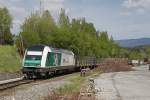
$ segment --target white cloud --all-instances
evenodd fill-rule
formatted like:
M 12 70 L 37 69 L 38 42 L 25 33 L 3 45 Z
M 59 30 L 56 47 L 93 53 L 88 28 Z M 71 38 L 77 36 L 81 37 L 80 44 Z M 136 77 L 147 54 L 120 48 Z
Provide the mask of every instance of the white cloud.
M 44 9 L 47 9 L 53 12 L 56 11 L 57 12 L 62 8 L 64 8 L 64 4 L 65 0 L 43 0 Z
M 127 11 L 123 11 L 119 14 L 122 15 L 127 16 L 131 15 L 131 12 Z
M 9 11 L 12 16 L 15 17 L 17 15 L 21 15 L 21 16 L 26 14 L 27 13 L 24 7 L 20 6 L 22 5 L 22 2 L 19 2 L 23 0 L 0 0 L 0 7 L 4 7 L 8 8 Z
M 4 7 L 8 8 L 9 11 L 13 18 L 13 25 L 12 29 L 11 29 L 13 33 L 15 33 L 19 32 L 20 29 L 19 28 L 20 25 L 22 24 L 23 20 L 24 17 L 28 15 L 26 14 L 30 12 L 27 12 L 25 7 L 23 6 L 22 6 L 24 2 L 22 1 L 24 0 L 0 0 L 0 7 Z
M 22 1 L 24 0 L 10 0 L 10 2 L 14 2 L 17 3 Z
M 32 0 L 34 1 L 26 0 L 0 0 L 0 7 L 7 7 L 9 11 L 13 18 L 13 25 L 12 32 L 14 33 L 19 32 L 20 28 L 19 30 L 19 25 L 22 24 L 25 18 L 26 17 L 32 13 L 30 12 L 38 11 L 40 8 L 40 0 Z M 67 0 L 41 0 L 42 2 L 42 6 L 43 10 L 49 10 L 56 19 L 57 19 L 57 17 L 61 8 L 63 8 L 67 9 L 66 10 L 67 14 L 69 11 L 69 9 L 67 8 L 65 8 L 64 4 L 64 2 Z M 28 3 L 31 2 L 31 3 L 29 6 Z
M 16 14 L 20 15 L 21 14 L 25 14 L 26 12 L 25 8 L 21 8 L 20 6 L 20 8 L 15 6 L 11 6 L 10 8 L 9 6 L 10 11 Z
M 127 8 L 150 8 L 150 0 L 126 0 L 123 2 L 123 6 L 125 6 Z
M 21 25 L 23 23 L 21 22 L 23 21 L 17 19 L 13 20 L 13 24 L 17 25 Z
M 129 13 L 127 14 L 128 16 L 130 12 L 131 15 L 131 13 L 142 14 L 146 13 L 146 12 L 150 11 L 150 0 L 124 0 L 122 4 L 122 6 L 124 9 L 122 13 Z
M 45 10 L 49 10 L 56 21 L 57 21 L 59 13 L 60 13 L 60 9 L 63 8 L 65 9 L 67 15 L 70 11 L 70 9 L 65 7 L 65 2 L 68 0 L 42 0 L 43 9 Z

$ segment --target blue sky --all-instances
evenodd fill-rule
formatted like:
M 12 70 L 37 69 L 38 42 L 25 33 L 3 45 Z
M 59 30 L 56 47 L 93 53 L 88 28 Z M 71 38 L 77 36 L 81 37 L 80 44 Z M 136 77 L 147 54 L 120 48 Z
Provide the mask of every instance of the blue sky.
M 100 31 L 107 31 L 110 37 L 111 35 L 116 39 L 128 39 L 146 37 L 150 37 L 150 0 L 41 0 L 44 2 L 42 4 L 42 8 L 46 10 L 47 9 L 51 12 L 54 18 L 57 19 L 57 17 L 61 8 L 65 8 L 66 10 L 67 15 L 71 18 L 78 18 L 85 17 L 87 21 L 94 23 L 95 27 Z M 13 25 L 12 29 L 11 29 L 13 33 L 18 33 L 20 30 L 20 26 L 23 22 L 27 16 L 28 16 L 33 12 L 37 10 L 39 10 L 40 0 L 0 0 L 0 7 L 7 7 L 10 11 L 10 12 L 13 17 Z

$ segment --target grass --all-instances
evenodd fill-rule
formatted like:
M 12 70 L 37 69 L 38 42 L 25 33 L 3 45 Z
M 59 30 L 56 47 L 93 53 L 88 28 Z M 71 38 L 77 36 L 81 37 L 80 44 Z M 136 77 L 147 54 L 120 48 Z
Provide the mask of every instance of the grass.
M 56 92 L 60 94 L 61 95 L 66 95 L 67 93 L 67 95 L 75 93 L 78 93 L 85 82 L 86 78 L 89 77 L 93 78 L 96 77 L 102 73 L 101 71 L 93 70 L 89 72 L 87 72 L 85 77 L 81 77 L 78 73 L 78 75 L 74 75 L 67 78 L 66 80 L 67 80 L 72 83 L 68 84 L 66 84 L 63 86 L 57 89 Z
M 50 91 L 48 96 L 45 97 L 45 100 L 61 100 L 63 96 L 64 97 L 68 98 L 70 99 L 64 99 L 67 100 L 77 100 L 80 90 L 80 87 L 81 89 L 83 82 L 84 84 L 85 79 L 86 78 L 82 77 L 78 74 L 72 74 L 74 75 L 70 75 L 70 76 L 65 78 L 65 80 L 69 82 L 53 91 Z
M 72 83 L 66 84 L 65 85 L 61 87 L 56 90 L 58 94 L 59 93 L 61 95 L 62 95 L 66 94 L 64 95 L 68 94 L 66 95 L 74 93 L 79 92 L 82 84 L 82 82 L 83 84 L 85 79 L 79 75 L 75 75 L 77 76 L 71 76 L 66 79 Z
M 98 68 L 97 68 L 93 70 L 92 71 L 89 76 L 92 78 L 98 77 L 99 75 L 103 73 L 102 70 L 98 70 Z
M 75 74 L 68 77 L 66 77 L 66 80 L 70 82 L 71 83 L 68 83 L 62 86 L 51 92 L 50 93 L 45 99 L 46 100 L 61 100 L 61 97 L 64 97 L 68 98 L 64 100 L 77 100 L 80 93 L 80 89 L 83 88 L 83 85 L 86 84 L 86 81 L 85 81 L 87 77 L 94 77 L 98 76 L 101 72 L 99 72 L 94 70 L 94 71 L 87 73 L 85 77 L 81 77 L 80 74 Z
M 18 53 L 17 52 L 16 48 L 14 46 L 10 46 L 6 45 L 4 46 L 0 45 L 0 72 L 16 72 L 20 70 L 21 66 L 21 60 Z

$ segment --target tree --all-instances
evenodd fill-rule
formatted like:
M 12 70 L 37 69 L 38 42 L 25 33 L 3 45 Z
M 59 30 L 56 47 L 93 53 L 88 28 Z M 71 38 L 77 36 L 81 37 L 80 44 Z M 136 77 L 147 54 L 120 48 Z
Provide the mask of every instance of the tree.
M 13 44 L 13 37 L 10 31 L 10 29 L 12 25 L 12 18 L 7 8 L 0 8 L 0 40 L 2 44 Z
M 146 47 L 145 49 L 146 55 L 147 53 L 147 58 L 150 58 L 150 47 Z M 146 58 L 146 57 L 145 56 L 145 58 Z
M 22 32 L 21 33 L 25 41 L 26 40 L 30 40 L 30 42 L 26 42 L 26 45 L 24 46 L 28 46 L 27 47 L 35 43 L 36 40 L 36 43 L 40 44 L 51 45 L 52 35 L 53 34 L 56 32 L 57 28 L 55 22 L 50 13 L 47 9 L 46 11 L 44 11 L 42 15 L 39 15 L 39 13 L 33 13 L 27 18 L 26 19 L 23 24 L 21 28 L 22 28 Z M 35 35 L 35 38 L 33 39 L 31 39 L 30 35 L 33 36 Z M 22 34 L 23 33 L 25 34 Z
M 39 27 L 40 15 L 39 17 L 38 13 L 33 13 L 27 18 L 26 19 L 21 27 L 22 29 L 22 33 L 21 31 L 18 38 L 20 38 L 20 36 L 22 36 L 23 44 L 25 48 L 30 46 L 34 44 L 36 40 L 36 43 L 40 44 L 39 33 Z M 19 39 L 18 39 L 18 40 L 22 41 Z
M 100 32 L 96 31 L 96 29 L 93 23 L 86 21 L 85 18 L 81 18 L 79 19 L 73 18 L 70 22 L 70 20 L 64 9 L 61 9 L 61 11 L 59 15 L 58 23 L 55 23 L 55 22 L 51 15 L 49 11 L 44 11 L 43 14 L 36 13 L 32 13 L 24 22 L 22 26 L 22 31 L 20 34 L 20 36 L 22 36 L 23 46 L 24 44 L 25 48 L 30 46 L 34 44 L 42 44 L 49 45 L 53 47 L 67 49 L 71 50 L 77 55 L 81 57 L 87 56 L 102 57 L 100 58 L 109 57 L 115 57 L 119 55 L 119 48 L 117 44 L 114 41 L 112 37 L 110 39 L 109 37 L 107 33 L 108 32 Z M 21 48 L 22 45 L 20 45 L 20 48 Z M 20 49 L 19 50 L 22 52 L 22 50 Z M 22 41 L 20 40 L 18 39 L 18 41 Z
M 38 13 L 31 13 L 31 15 L 27 18 L 25 20 L 22 26 L 21 25 L 22 32 L 33 32 L 38 33 L 38 29 L 40 18 L 40 17 Z
M 129 58 L 132 59 L 142 59 L 142 55 L 139 50 L 135 50 L 135 49 L 129 53 Z
M 41 17 L 39 24 L 39 32 L 38 32 L 41 39 L 42 40 L 40 40 L 42 44 L 51 45 L 51 38 L 52 34 L 56 33 L 57 28 L 56 25 L 56 24 L 49 11 L 47 10 L 45 11 L 44 11 Z
M 59 16 L 59 27 L 60 27 L 64 30 L 66 30 L 70 28 L 70 23 L 69 18 L 66 14 L 64 9 L 61 9 Z

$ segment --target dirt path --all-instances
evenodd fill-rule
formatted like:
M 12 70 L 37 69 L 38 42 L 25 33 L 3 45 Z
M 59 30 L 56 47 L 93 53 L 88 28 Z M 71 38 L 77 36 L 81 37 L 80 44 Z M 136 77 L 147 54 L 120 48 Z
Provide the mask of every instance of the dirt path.
M 99 100 L 150 100 L 150 71 L 148 71 L 148 66 L 141 66 L 133 68 L 137 71 L 124 72 L 106 73 L 101 75 L 95 79 L 96 88 L 100 91 L 98 93 L 97 91 L 96 98 Z

